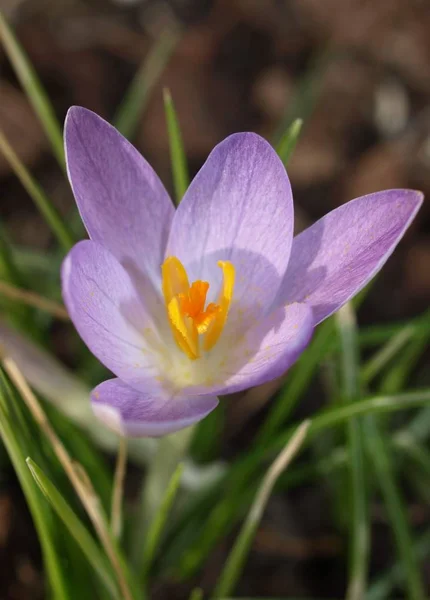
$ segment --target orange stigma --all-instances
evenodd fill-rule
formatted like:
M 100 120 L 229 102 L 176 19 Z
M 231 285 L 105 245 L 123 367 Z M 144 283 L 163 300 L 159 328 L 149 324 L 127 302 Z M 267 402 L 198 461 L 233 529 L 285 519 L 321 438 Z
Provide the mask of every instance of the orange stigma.
M 186 271 L 179 259 L 173 256 L 167 258 L 162 265 L 162 287 L 169 321 L 175 341 L 181 350 L 192 360 L 199 358 L 200 354 L 200 337 L 202 335 L 203 349 L 208 352 L 219 339 L 226 321 L 233 294 L 235 275 L 235 269 L 230 261 L 219 261 L 218 265 L 223 270 L 223 282 L 217 303 L 210 303 L 205 308 L 209 282 L 198 280 L 190 285 Z

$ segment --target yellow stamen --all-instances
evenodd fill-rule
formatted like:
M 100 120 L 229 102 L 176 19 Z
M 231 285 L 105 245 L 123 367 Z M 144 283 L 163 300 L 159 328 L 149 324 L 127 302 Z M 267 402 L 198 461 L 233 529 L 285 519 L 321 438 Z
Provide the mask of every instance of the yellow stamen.
M 168 257 L 162 265 L 162 287 L 169 321 L 175 341 L 181 350 L 192 360 L 196 359 L 200 356 L 199 349 L 199 335 L 204 335 L 203 349 L 207 351 L 211 349 L 220 337 L 226 321 L 233 293 L 235 274 L 234 266 L 229 261 L 219 261 L 218 265 L 223 269 L 223 284 L 218 303 L 211 303 L 205 308 L 207 294 L 209 287 L 209 282 L 197 280 L 190 287 L 187 272 L 177 257 Z
M 209 327 L 204 340 L 204 350 L 208 351 L 216 344 L 222 332 L 226 322 L 233 295 L 235 278 L 235 270 L 233 264 L 228 261 L 220 261 L 216 264 L 223 270 L 223 282 L 221 291 L 219 295 L 218 302 L 219 309 L 220 309 Z

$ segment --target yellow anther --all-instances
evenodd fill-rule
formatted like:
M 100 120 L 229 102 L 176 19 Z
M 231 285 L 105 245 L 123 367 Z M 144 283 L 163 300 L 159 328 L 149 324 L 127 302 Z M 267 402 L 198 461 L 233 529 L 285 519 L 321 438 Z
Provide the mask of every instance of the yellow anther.
M 209 327 L 205 336 L 204 343 L 204 350 L 208 351 L 216 344 L 224 328 L 227 318 L 233 295 L 235 279 L 235 269 L 232 263 L 228 261 L 220 261 L 216 264 L 223 270 L 223 281 L 217 304 L 220 310 L 218 312 Z
M 177 257 L 168 257 L 162 265 L 162 287 L 169 321 L 175 341 L 181 350 L 192 360 L 196 359 L 200 356 L 199 349 L 199 335 L 204 335 L 203 349 L 207 351 L 213 347 L 221 334 L 226 321 L 233 293 L 235 273 L 233 265 L 227 261 L 217 262 L 223 271 L 223 283 L 219 298 L 218 303 L 211 303 L 205 308 L 207 294 L 209 287 L 209 282 L 197 280 L 190 287 L 187 272 Z
M 167 306 L 167 311 L 170 324 L 175 340 L 179 347 L 189 358 L 193 360 L 199 357 L 198 330 L 192 318 L 184 314 L 181 310 L 178 298 L 173 297 Z

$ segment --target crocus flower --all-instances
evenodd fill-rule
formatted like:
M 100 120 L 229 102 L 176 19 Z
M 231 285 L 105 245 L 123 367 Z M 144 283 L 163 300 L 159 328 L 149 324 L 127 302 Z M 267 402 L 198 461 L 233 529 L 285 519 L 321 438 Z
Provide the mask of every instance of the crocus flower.
M 286 372 L 309 343 L 314 327 L 344 304 L 372 278 L 393 251 L 421 205 L 423 194 L 409 190 L 390 190 L 364 196 L 337 208 L 293 239 L 293 207 L 291 187 L 285 168 L 270 144 L 254 133 L 233 134 L 216 146 L 192 182 L 177 210 L 151 166 L 114 128 L 89 110 L 73 107 L 67 115 L 65 133 L 68 173 L 81 216 L 91 239 L 79 242 L 64 260 L 62 274 L 64 299 L 76 329 L 93 354 L 117 377 L 99 384 L 92 393 L 92 409 L 103 422 L 126 436 L 156 436 L 173 432 L 199 421 L 218 405 L 218 395 L 234 392 L 268 381 Z

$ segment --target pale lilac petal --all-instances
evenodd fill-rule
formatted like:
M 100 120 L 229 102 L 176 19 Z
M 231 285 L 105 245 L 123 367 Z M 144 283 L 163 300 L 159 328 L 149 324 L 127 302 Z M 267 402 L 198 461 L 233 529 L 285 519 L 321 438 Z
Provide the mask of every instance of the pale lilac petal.
M 217 260 L 230 260 L 236 268 L 235 299 L 239 305 L 260 304 L 263 310 L 269 308 L 275 296 L 287 266 L 291 248 L 293 229 L 293 209 L 291 188 L 285 168 L 273 148 L 261 137 L 252 133 L 233 134 L 216 146 L 191 184 L 176 212 L 170 234 L 166 254 L 178 257 L 186 267 L 191 280 L 200 279 L 210 281 L 212 294 L 216 292 L 221 278 Z
M 150 393 L 136 391 L 127 385 L 119 379 L 112 379 L 102 383 L 94 389 L 91 396 L 93 410 L 96 416 L 109 427 L 121 435 L 138 437 L 142 436 L 155 437 L 169 434 L 189 426 L 201 420 L 218 405 L 218 399 L 214 396 L 200 396 L 188 397 L 184 394 L 168 394 L 162 389 L 154 390 Z
M 151 279 L 158 280 L 171 221 L 174 214 L 174 207 L 163 185 L 151 167 L 135 148 L 114 128 L 94 113 L 81 107 L 72 107 L 68 113 L 65 125 L 65 145 L 69 177 L 82 219 L 91 238 L 111 251 L 122 264 L 148 274 Z
M 412 190 L 388 190 L 360 197 L 336 209 L 329 213 L 294 239 L 289 266 L 277 302 L 281 304 L 294 301 L 307 303 L 313 308 L 315 324 L 319 323 L 333 313 L 365 286 L 369 281 L 381 268 L 392 253 L 421 206 L 423 194 Z
M 216 369 L 215 381 L 209 385 L 185 389 L 183 393 L 202 394 L 225 394 L 235 392 L 267 382 L 281 375 L 291 367 L 309 343 L 313 332 L 313 325 L 312 308 L 303 304 L 296 303 L 275 310 L 242 336 L 238 338 L 224 341 L 222 346 L 216 349 L 221 359 Z
M 63 264 L 62 275 L 63 297 L 71 318 L 78 332 L 93 354 L 110 370 L 125 381 L 136 387 L 147 387 L 153 385 L 154 378 L 159 375 L 159 364 L 154 349 L 156 338 L 155 328 L 136 293 L 129 275 L 116 259 L 105 248 L 94 242 L 88 240 L 78 243 L 68 254 Z M 152 331 L 153 344 L 149 345 L 147 341 Z
M 1 352 L 14 360 L 28 382 L 42 395 L 66 415 L 81 425 L 86 422 L 91 414 L 88 410 L 88 399 L 90 390 L 86 384 L 77 377 L 75 373 L 68 369 L 45 350 L 37 345 L 28 338 L 8 325 L 4 320 L 0 319 L 0 344 Z

